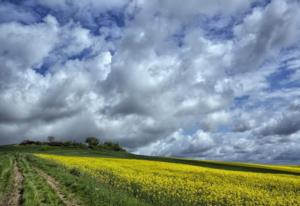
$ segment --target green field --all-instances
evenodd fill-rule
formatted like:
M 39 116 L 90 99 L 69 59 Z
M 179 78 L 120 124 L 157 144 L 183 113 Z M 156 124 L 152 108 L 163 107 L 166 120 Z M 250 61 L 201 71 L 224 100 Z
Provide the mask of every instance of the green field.
M 0 205 L 24 205 L 28 206 L 41 205 L 164 205 L 266 205 L 300 205 L 300 167 L 296 165 L 290 166 L 237 163 L 233 162 L 203 161 L 174 158 L 141 156 L 128 153 L 75 148 L 68 148 L 49 146 L 29 146 L 11 145 L 0 147 Z

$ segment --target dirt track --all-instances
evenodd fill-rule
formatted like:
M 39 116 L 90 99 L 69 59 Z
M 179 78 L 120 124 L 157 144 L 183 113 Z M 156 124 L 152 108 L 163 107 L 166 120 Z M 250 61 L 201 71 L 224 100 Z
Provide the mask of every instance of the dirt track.
M 47 174 L 41 170 L 37 168 L 35 168 L 39 175 L 45 179 L 51 188 L 55 191 L 57 195 L 63 203 L 67 206 L 76 206 L 78 205 L 74 200 L 69 197 L 67 197 L 61 192 L 59 183 L 52 177 Z
M 24 179 L 19 167 L 16 161 L 14 161 L 13 171 L 14 173 L 14 178 L 13 189 L 11 193 L 6 195 L 8 196 L 4 199 L 8 200 L 4 202 L 3 206 L 17 206 L 21 205 L 22 200 L 23 186 L 23 179 Z

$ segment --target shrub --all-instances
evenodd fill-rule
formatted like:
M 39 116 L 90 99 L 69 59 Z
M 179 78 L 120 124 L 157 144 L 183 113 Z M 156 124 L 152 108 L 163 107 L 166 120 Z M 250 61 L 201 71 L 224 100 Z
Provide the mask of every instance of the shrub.
M 89 137 L 87 138 L 86 138 L 85 142 L 87 143 L 90 148 L 94 148 L 99 144 L 99 140 L 95 137 Z

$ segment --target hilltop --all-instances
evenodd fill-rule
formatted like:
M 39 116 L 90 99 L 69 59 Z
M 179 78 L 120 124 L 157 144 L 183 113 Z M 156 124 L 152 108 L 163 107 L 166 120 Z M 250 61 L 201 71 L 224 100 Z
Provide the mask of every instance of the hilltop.
M 159 205 L 170 206 L 193 205 L 256 205 L 260 204 L 273 205 L 299 205 L 300 166 L 269 165 L 199 160 L 192 160 L 179 158 L 146 156 L 132 154 L 124 150 L 117 150 L 99 145 L 91 147 L 83 144 L 39 143 L 31 143 L 30 144 L 10 145 L 0 146 L 0 205 L 23 205 L 27 206 L 50 205 L 73 205 L 140 206 Z
M 114 157 L 136 159 L 165 162 L 191 165 L 225 170 L 240 171 L 251 172 L 270 173 L 287 174 L 300 175 L 300 165 L 291 166 L 287 165 L 256 164 L 252 163 L 232 162 L 219 161 L 205 160 L 195 160 L 191 159 L 170 157 L 137 155 L 130 153 L 123 149 L 113 150 L 115 149 L 101 147 L 92 149 L 87 146 L 82 144 L 73 146 L 67 146 L 63 145 L 57 146 L 50 146 L 47 144 L 43 145 L 31 144 L 27 145 L 17 144 L 12 145 L 6 145 L 0 146 L 0 152 L 32 153 L 41 153 L 62 155 L 71 156 L 75 155 L 78 156 L 105 157 Z

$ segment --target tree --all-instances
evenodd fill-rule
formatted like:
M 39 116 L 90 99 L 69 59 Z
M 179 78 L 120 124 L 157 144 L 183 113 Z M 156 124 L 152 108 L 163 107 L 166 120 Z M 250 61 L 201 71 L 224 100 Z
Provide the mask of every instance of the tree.
M 55 137 L 53 136 L 48 136 L 48 142 L 50 142 L 50 143 L 55 141 Z
M 86 138 L 85 142 L 87 143 L 90 148 L 96 147 L 99 143 L 99 140 L 95 137 L 89 137 L 87 138 Z

